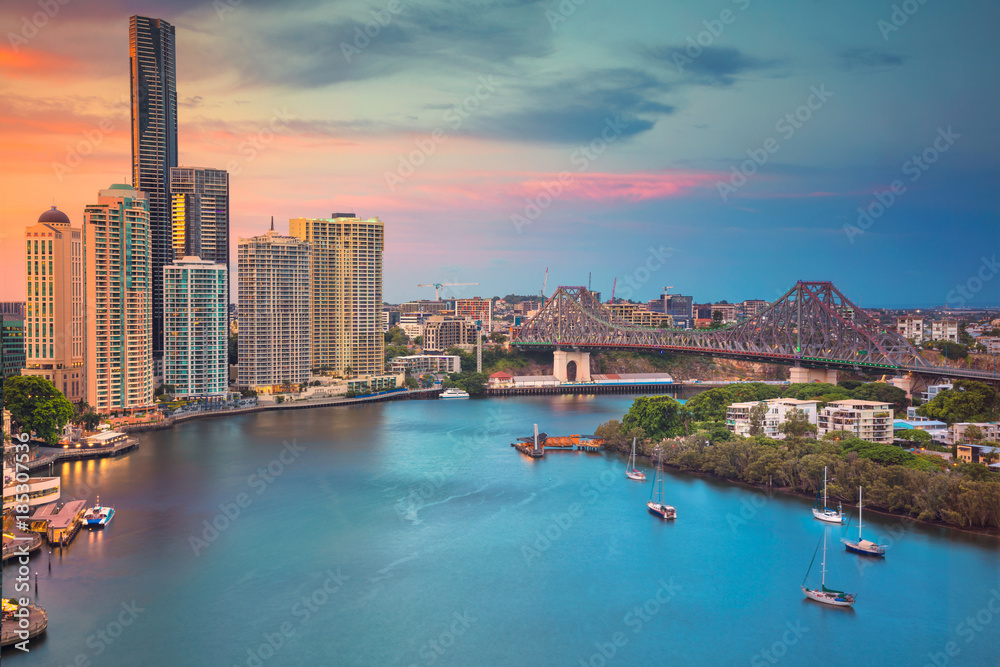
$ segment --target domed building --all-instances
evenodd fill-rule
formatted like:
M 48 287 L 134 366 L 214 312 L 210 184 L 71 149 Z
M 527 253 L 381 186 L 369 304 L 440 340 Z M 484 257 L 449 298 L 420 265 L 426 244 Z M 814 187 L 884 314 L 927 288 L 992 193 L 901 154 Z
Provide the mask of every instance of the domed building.
M 38 217 L 37 223 L 26 228 L 26 274 L 27 283 L 24 318 L 25 365 L 21 375 L 41 376 L 50 381 L 73 403 L 83 399 L 85 394 L 83 259 L 82 228 L 71 227 L 71 219 L 54 205 Z

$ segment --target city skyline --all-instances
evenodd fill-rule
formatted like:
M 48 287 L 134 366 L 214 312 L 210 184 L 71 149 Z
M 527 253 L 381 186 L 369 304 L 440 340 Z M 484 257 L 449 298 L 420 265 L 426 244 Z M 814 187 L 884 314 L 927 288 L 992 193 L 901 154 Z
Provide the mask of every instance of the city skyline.
M 77 219 L 92 192 L 126 173 L 129 158 L 126 25 L 132 12 L 159 16 L 177 28 L 180 164 L 210 164 L 232 172 L 232 239 L 263 233 L 272 214 L 283 233 L 286 220 L 348 210 L 388 221 L 385 300 L 398 302 L 430 296 L 418 283 L 480 282 L 448 297 L 538 292 L 550 266 L 550 285 L 591 283 L 604 294 L 633 277 L 637 301 L 653 299 L 667 283 L 700 302 L 757 298 L 772 301 L 797 279 L 834 281 L 863 306 L 993 305 L 1000 301 L 1000 283 L 982 279 L 974 291 L 976 275 L 991 277 L 997 217 L 989 187 L 997 160 L 995 120 L 982 110 L 995 108 L 996 89 L 971 80 L 998 55 L 987 30 L 998 9 L 984 2 L 955 9 L 922 4 L 915 14 L 893 19 L 892 7 L 855 2 L 829 9 L 774 8 L 743 0 L 711 8 L 692 3 L 669 9 L 636 4 L 651 25 L 639 29 L 590 2 L 563 16 L 558 4 L 536 3 L 472 13 L 450 7 L 439 11 L 440 32 L 429 30 L 430 9 L 298 3 L 295 12 L 277 12 L 248 3 L 178 3 L 158 10 L 152 3 L 124 2 L 97 8 L 66 6 L 31 35 L 2 44 L 6 162 L 0 232 L 8 239 L 53 204 Z M 24 288 L 16 252 L 3 246 L 2 264 L 14 266 L 0 298 L 18 298 Z M 239 46 L 247 35 L 263 39 L 280 68 Z M 17 27 L 30 4 L 15 3 L 0 10 Z M 586 37 L 599 25 L 608 39 L 595 46 Z M 856 209 L 883 207 L 869 222 Z M 459 61 L 446 55 L 453 46 L 467 56 Z M 746 183 L 732 173 L 746 166 Z M 612 38 L 629 35 L 621 49 Z

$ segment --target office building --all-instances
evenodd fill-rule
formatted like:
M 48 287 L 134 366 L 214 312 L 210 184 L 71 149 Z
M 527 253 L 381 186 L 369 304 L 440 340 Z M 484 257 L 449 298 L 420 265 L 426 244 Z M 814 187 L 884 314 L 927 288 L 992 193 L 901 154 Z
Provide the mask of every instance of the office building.
M 341 376 L 350 375 L 378 375 L 384 372 L 384 338 L 382 328 L 382 289 L 384 234 L 384 223 L 377 218 L 361 219 L 350 212 L 323 219 L 297 218 L 289 221 L 290 235 L 310 244 L 312 250 L 308 294 L 310 301 L 311 323 L 310 328 L 311 368 Z
M 309 380 L 310 364 L 310 245 L 298 238 L 280 235 L 274 232 L 273 227 L 267 234 L 238 240 L 238 295 L 239 311 L 238 354 L 238 386 L 268 392 L 286 383 L 296 385 Z
M 164 20 L 132 15 L 129 27 L 132 140 L 133 188 L 144 193 L 148 203 L 151 245 L 153 348 L 156 359 L 162 357 L 163 341 L 163 309 L 162 268 L 173 259 L 172 226 L 170 207 L 170 169 L 177 166 L 177 101 L 175 63 L 175 28 Z
M 845 399 L 831 402 L 819 412 L 817 422 L 819 437 L 834 431 L 846 431 L 863 440 L 890 445 L 893 441 L 893 412 L 889 403 L 854 399 Z
M 217 263 L 196 257 L 184 257 L 164 267 L 164 384 L 173 386 L 172 393 L 175 398 L 224 398 L 228 389 L 228 269 L 225 263 Z
M 693 297 L 689 296 L 667 294 L 663 296 L 665 304 L 665 312 L 675 318 L 693 319 Z
M 7 377 L 19 375 L 25 365 L 24 321 L 20 315 L 3 313 L 0 317 L 0 386 Z
M 86 401 L 97 411 L 127 410 L 153 404 L 153 372 L 150 231 L 148 204 L 144 194 L 127 185 L 118 184 L 100 191 L 97 204 L 88 205 L 84 212 L 84 291 L 86 358 Z
M 478 330 L 476 325 L 461 317 L 444 315 L 435 315 L 428 318 L 424 326 L 423 341 L 423 348 L 425 352 L 442 352 L 452 347 L 469 346 L 475 345 Z
M 83 280 L 83 228 L 72 227 L 66 214 L 53 207 L 40 216 L 37 223 L 25 228 L 27 277 L 25 333 L 25 366 L 22 374 L 43 377 L 52 382 L 74 404 L 85 396 L 85 330 Z

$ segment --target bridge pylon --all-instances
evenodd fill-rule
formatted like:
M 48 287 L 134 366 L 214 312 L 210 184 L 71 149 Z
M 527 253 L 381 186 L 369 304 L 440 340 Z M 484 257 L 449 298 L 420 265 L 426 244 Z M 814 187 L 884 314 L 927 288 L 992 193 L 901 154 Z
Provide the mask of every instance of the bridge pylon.
M 571 351 L 556 349 L 554 353 L 553 375 L 561 382 L 574 381 L 591 381 L 590 364 L 590 352 Z
M 838 374 L 836 370 L 832 369 L 826 369 L 804 368 L 800 366 L 793 366 L 790 370 L 790 382 L 793 384 L 818 382 L 836 385 L 838 381 Z

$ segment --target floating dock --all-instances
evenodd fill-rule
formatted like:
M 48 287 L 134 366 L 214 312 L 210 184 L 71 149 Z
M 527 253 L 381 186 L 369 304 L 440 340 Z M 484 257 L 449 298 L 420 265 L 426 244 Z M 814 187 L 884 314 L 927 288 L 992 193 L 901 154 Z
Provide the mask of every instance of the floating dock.
M 535 435 L 516 439 L 518 440 L 510 445 L 523 454 L 532 458 L 543 458 L 547 450 L 553 450 L 599 452 L 604 443 L 603 439 L 593 435 L 548 436 L 544 433 L 539 433 L 535 424 Z

